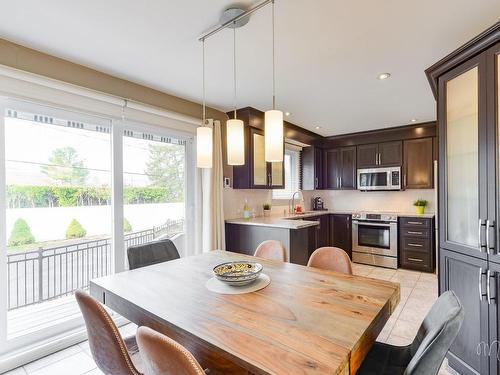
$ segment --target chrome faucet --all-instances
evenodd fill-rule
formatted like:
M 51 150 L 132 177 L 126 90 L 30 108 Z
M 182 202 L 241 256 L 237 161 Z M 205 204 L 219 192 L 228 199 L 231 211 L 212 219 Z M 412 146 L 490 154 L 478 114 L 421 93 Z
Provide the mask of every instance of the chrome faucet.
M 295 206 L 295 196 L 298 192 L 301 196 L 302 194 L 301 190 L 294 192 L 291 199 L 289 201 L 289 214 L 294 214 L 296 213 Z

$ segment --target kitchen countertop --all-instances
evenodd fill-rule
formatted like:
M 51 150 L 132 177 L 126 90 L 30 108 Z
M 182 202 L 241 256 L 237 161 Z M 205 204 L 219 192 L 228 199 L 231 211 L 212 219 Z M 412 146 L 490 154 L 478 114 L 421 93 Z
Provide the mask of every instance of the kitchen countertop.
M 269 217 L 258 217 L 247 219 L 240 218 L 238 219 L 230 219 L 225 221 L 226 223 L 231 224 L 247 225 L 260 226 L 282 228 L 294 230 L 319 225 L 318 221 L 311 221 L 299 219 L 296 219 L 296 216 L 290 216 L 286 218 L 280 217 L 273 216 Z M 304 217 L 302 214 L 300 217 Z
M 330 214 L 351 214 L 356 211 L 342 210 L 326 210 L 322 211 L 307 211 L 303 214 L 299 214 L 282 216 L 258 217 L 248 219 L 238 218 L 225 220 L 226 223 L 231 224 L 249 225 L 281 228 L 290 229 L 299 229 L 319 225 L 317 221 L 309 220 L 302 220 L 307 218 Z M 417 214 L 413 212 L 400 212 L 396 214 L 400 217 L 413 217 L 432 218 L 436 215 L 432 213 Z

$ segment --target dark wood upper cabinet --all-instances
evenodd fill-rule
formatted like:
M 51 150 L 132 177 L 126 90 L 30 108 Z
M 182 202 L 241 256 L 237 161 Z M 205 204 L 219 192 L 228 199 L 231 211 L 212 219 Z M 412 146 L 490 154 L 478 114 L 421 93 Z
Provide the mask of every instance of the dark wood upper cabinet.
M 322 189 L 324 185 L 323 167 L 323 163 L 324 151 L 314 146 L 304 147 L 301 154 L 302 180 L 302 190 L 313 190 Z
M 387 142 L 372 144 L 359 145 L 357 148 L 357 168 L 363 168 L 387 167 L 394 166 L 401 166 L 403 153 L 402 150 L 402 141 L 390 141 L 392 142 Z
M 378 166 L 378 144 L 369 144 L 365 145 L 359 145 L 357 148 L 357 168 L 370 168 Z
M 325 150 L 324 177 L 324 184 L 325 189 L 340 189 L 340 182 L 341 160 L 341 154 L 340 149 L 335 149 L 331 150 Z
M 326 150 L 325 153 L 324 178 L 324 189 L 342 190 L 341 189 L 345 190 L 356 189 L 356 147 L 345 147 L 336 149 Z
M 433 189 L 433 172 L 434 168 L 433 161 L 433 138 L 423 138 L 421 139 L 406 140 L 403 142 L 404 148 L 404 157 L 403 186 L 407 189 Z
M 282 162 L 276 163 L 269 163 L 265 161 L 264 134 L 262 130 L 248 126 L 245 127 L 246 151 L 246 164 L 241 166 L 233 166 L 233 188 L 240 189 L 278 189 L 284 187 L 284 168 Z
M 384 167 L 397 166 L 401 166 L 403 161 L 403 148 L 402 141 L 396 141 L 390 142 L 379 143 L 378 147 L 379 157 L 379 166 Z

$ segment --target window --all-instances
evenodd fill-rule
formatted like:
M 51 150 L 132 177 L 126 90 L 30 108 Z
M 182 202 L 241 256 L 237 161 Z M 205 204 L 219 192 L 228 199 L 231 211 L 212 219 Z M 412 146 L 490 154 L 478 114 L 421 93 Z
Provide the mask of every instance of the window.
M 276 189 L 272 191 L 272 199 L 290 199 L 293 193 L 299 190 L 300 170 L 300 149 L 297 148 L 290 145 L 286 145 L 285 153 L 284 158 L 285 182 L 285 189 Z

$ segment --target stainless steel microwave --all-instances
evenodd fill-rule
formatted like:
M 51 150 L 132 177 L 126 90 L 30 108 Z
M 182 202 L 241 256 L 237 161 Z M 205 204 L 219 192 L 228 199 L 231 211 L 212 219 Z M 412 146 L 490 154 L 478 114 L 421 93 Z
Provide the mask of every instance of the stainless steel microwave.
M 357 169 L 357 182 L 358 190 L 366 191 L 373 190 L 401 190 L 401 167 L 388 167 L 384 168 Z

